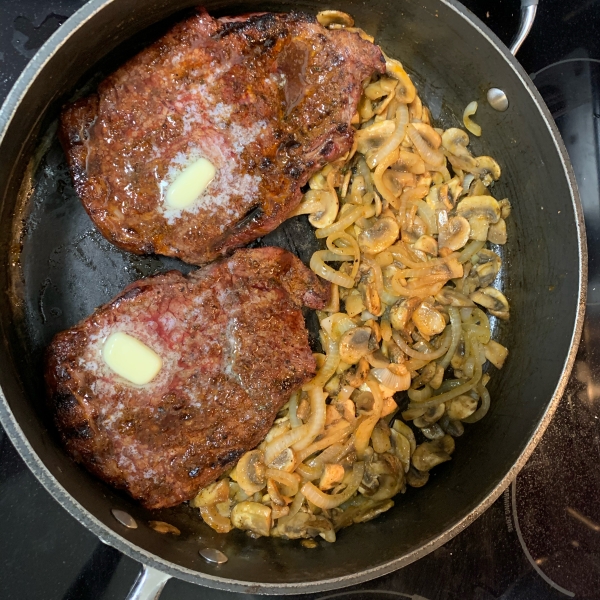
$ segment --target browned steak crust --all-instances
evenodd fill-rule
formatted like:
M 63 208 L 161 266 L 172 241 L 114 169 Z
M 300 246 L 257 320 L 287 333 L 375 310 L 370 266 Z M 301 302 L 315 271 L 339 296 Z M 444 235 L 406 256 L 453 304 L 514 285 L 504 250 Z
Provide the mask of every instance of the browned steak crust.
M 291 254 L 277 247 L 237 251 L 233 256 L 185 276 L 176 270 L 135 282 L 81 323 L 56 335 L 47 352 L 46 381 L 58 429 L 69 453 L 97 476 L 115 486 L 126 490 L 148 508 L 169 507 L 194 497 L 198 490 L 212 481 L 264 438 L 281 406 L 287 401 L 292 391 L 314 376 L 315 366 L 300 306 L 323 307 L 328 298 L 328 287 Z M 137 337 L 161 356 L 164 365 L 155 379 L 145 386 L 133 386 L 112 372 L 102 359 L 101 347 L 108 334 L 120 330 Z
M 60 137 L 69 161 L 75 187 L 91 217 L 106 238 L 125 250 L 137 253 L 156 253 L 178 257 L 192 264 L 204 264 L 268 232 L 282 223 L 301 200 L 301 188 L 312 174 L 350 149 L 354 135 L 349 123 L 356 110 L 364 79 L 386 68 L 380 48 L 349 31 L 325 29 L 306 14 L 260 14 L 236 18 L 214 19 L 202 11 L 181 23 L 102 82 L 96 93 L 66 108 L 62 114 Z M 216 178 L 189 210 L 165 210 L 164 190 L 188 161 L 207 157 L 218 169 Z

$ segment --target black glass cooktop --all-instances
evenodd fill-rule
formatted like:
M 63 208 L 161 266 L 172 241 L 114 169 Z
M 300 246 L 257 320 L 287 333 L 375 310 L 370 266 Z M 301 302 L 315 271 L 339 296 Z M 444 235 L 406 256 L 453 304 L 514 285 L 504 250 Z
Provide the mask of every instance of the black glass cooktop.
M 574 166 L 584 208 L 590 258 L 588 305 L 582 341 L 570 382 L 546 434 L 524 469 L 503 496 L 467 530 L 425 558 L 393 574 L 347 590 L 303 597 L 357 600 L 411 599 L 416 600 L 557 600 L 565 598 L 600 599 L 600 349 L 600 171 L 600 0 L 541 0 L 535 27 L 517 56 L 545 99 L 560 129 Z M 99 541 L 61 508 L 32 476 L 0 428 L 0 599 L 5 600 L 120 600 L 126 597 L 140 570 L 140 565 Z M 83 0 L 0 0 L 0 100 L 4 99 L 13 82 L 41 44 L 71 14 L 83 4 Z M 505 40 L 509 42 L 518 25 L 519 0 L 470 0 L 463 2 Z M 238 600 L 252 597 L 210 590 L 172 579 L 164 589 L 161 600 L 189 600 L 193 599 Z

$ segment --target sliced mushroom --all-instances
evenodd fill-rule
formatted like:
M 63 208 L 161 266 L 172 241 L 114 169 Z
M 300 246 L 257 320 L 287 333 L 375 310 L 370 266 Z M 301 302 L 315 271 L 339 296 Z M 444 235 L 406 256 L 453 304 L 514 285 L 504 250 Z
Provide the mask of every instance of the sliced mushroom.
M 507 235 L 506 224 L 505 219 L 501 218 L 498 222 L 489 226 L 487 237 L 488 241 L 495 244 L 504 245 L 507 241 Z
M 422 235 L 415 243 L 413 247 L 417 250 L 424 252 L 432 256 L 437 256 L 438 252 L 438 242 L 432 236 L 428 235 Z
M 385 120 L 376 122 L 356 132 L 354 138 L 357 144 L 357 151 L 366 156 L 371 151 L 380 147 L 384 142 L 395 130 L 395 123 L 391 120 Z
M 469 238 L 480 241 L 487 241 L 488 228 L 490 224 L 497 223 L 500 218 L 500 208 L 497 201 L 491 196 L 481 195 L 483 196 L 467 196 L 457 204 L 457 214 L 468 220 L 471 230 Z
M 443 403 L 436 406 L 429 407 L 422 416 L 414 420 L 414 425 L 417 427 L 422 428 L 437 422 L 444 414 L 445 410 L 445 406 Z
M 286 539 L 292 539 L 311 538 L 319 536 L 319 535 L 328 541 L 335 541 L 335 534 L 333 524 L 325 517 L 320 515 L 316 516 L 307 512 L 300 511 L 291 518 L 283 519 L 284 522 L 278 522 L 277 526 L 272 532 L 272 536 L 282 537 Z
M 215 505 L 228 499 L 229 497 L 229 486 L 226 479 L 224 479 L 210 484 L 204 488 L 190 501 L 190 505 L 196 508 Z
M 249 501 L 245 501 L 234 506 L 231 513 L 231 519 L 233 526 L 239 529 L 249 531 L 257 535 L 268 537 L 271 529 L 271 508 L 261 503 Z
M 450 454 L 442 449 L 439 444 L 432 442 L 425 442 L 417 446 L 411 458 L 412 463 L 417 470 L 427 472 L 435 466 L 451 459 Z
M 358 388 L 365 383 L 367 377 L 370 369 L 368 361 L 364 358 L 360 358 L 357 365 L 354 369 L 348 369 L 344 374 L 344 382 L 351 386 L 351 387 Z
M 433 423 L 425 426 L 426 427 L 421 427 L 421 432 L 426 438 L 430 440 L 434 440 L 441 439 L 445 434 L 444 430 L 437 423 Z
M 477 261 L 475 269 L 475 273 L 479 282 L 479 286 L 486 287 L 492 283 L 498 274 L 502 263 L 500 257 L 495 253 L 486 249 L 481 249 L 477 254 Z M 472 257 L 472 262 L 474 262 Z
M 503 219 L 507 219 L 510 215 L 512 207 L 510 201 L 506 198 L 503 199 L 499 201 L 499 205 L 501 210 L 501 216 Z
M 346 332 L 340 340 L 339 347 L 340 359 L 346 363 L 352 365 L 358 363 L 360 359 L 374 350 L 376 346 L 372 337 L 372 332 L 370 328 L 366 327 L 357 327 Z
M 448 287 L 443 287 L 435 297 L 436 301 L 443 305 L 458 307 L 473 307 L 474 305 L 472 300 L 454 288 Z
M 443 132 L 441 138 L 443 147 L 452 154 L 458 157 L 464 157 L 473 158 L 467 147 L 470 142 L 468 134 L 460 128 L 449 128 Z M 475 166 L 475 161 L 472 162 Z
M 402 172 L 406 172 L 417 175 L 425 173 L 425 164 L 422 158 L 418 155 L 407 150 L 401 150 L 397 161 L 393 164 L 392 168 Z
M 440 248 L 448 248 L 454 251 L 458 250 L 465 246 L 469 239 L 471 232 L 471 227 L 469 221 L 462 216 L 456 216 L 449 219 L 449 220 L 444 226 L 439 228 L 439 233 L 438 242 Z
M 500 218 L 500 207 L 498 203 L 493 197 L 484 195 L 482 196 L 468 196 L 462 199 L 457 206 L 457 214 L 469 220 L 474 217 L 485 217 L 489 223 L 497 223 Z
M 424 486 L 428 482 L 429 476 L 429 471 L 421 471 L 412 466 L 411 466 L 406 476 L 406 480 L 408 485 L 415 488 L 419 488 Z
M 490 340 L 484 347 L 485 356 L 496 368 L 501 369 L 503 366 L 508 354 L 508 349 L 494 340 Z
M 370 84 L 364 89 L 363 94 L 372 100 L 378 100 L 383 97 L 388 95 L 393 92 L 398 84 L 398 81 L 391 78 L 383 77 Z
M 359 288 L 362 294 L 364 304 L 367 311 L 371 314 L 377 317 L 383 313 L 383 308 L 380 297 L 375 284 L 373 283 L 369 283 L 367 284 L 361 284 Z
M 377 454 L 381 454 L 391 451 L 390 428 L 382 419 L 375 426 L 371 435 L 371 442 L 374 450 Z
M 348 399 L 341 402 L 337 401 L 335 405 L 340 413 L 344 419 L 350 423 L 353 423 L 356 417 L 356 409 L 355 405 L 353 401 Z
M 440 333 L 446 328 L 446 322 L 442 314 L 427 302 L 422 302 L 412 315 L 412 320 L 421 334 L 429 337 Z
M 257 449 L 244 454 L 231 474 L 231 478 L 235 480 L 245 493 L 250 496 L 264 488 L 266 484 L 265 472 L 266 468 L 263 461 L 263 453 Z
M 362 232 L 358 237 L 358 242 L 361 249 L 365 252 L 371 254 L 375 254 L 384 250 L 393 244 L 398 238 L 400 231 L 398 224 L 394 218 L 390 217 L 381 217 L 368 229 Z
M 287 449 L 281 452 L 268 466 L 269 468 L 276 469 L 287 472 L 291 472 L 295 468 L 296 462 L 295 456 L 293 451 L 291 448 L 287 448 Z
M 453 177 L 448 183 L 448 194 L 453 206 L 455 205 L 460 197 L 463 193 L 464 189 L 460 181 L 457 177 Z
M 439 423 L 442 428 L 448 434 L 453 437 L 460 437 L 464 432 L 464 427 L 461 421 L 451 421 L 446 414 L 440 419 Z
M 498 180 L 501 175 L 501 169 L 497 162 L 491 156 L 481 156 L 476 158 L 476 167 L 472 172 L 479 177 L 486 187 L 492 182 Z
M 386 57 L 386 74 L 393 77 L 398 80 L 399 83 L 396 89 L 396 97 L 398 101 L 404 104 L 410 104 L 415 99 L 416 93 L 416 89 L 410 78 L 399 61 Z
M 400 331 L 406 328 L 414 312 L 422 301 L 418 298 L 415 297 L 400 301 L 391 307 L 389 312 L 390 322 L 393 328 Z
M 468 417 L 476 411 L 479 401 L 467 395 L 461 395 L 446 403 L 446 409 L 447 415 L 450 420 L 460 421 Z
M 345 310 L 349 317 L 354 317 L 358 315 L 364 311 L 365 307 L 363 299 L 361 292 L 357 289 L 353 289 L 348 295 L 345 300 Z
M 488 312 L 492 315 L 505 320 L 509 320 L 509 304 L 504 294 L 492 287 L 487 287 L 474 292 L 469 296 L 474 302 L 488 309 Z
M 315 228 L 323 228 L 332 225 L 338 215 L 339 205 L 337 194 L 326 190 L 319 190 L 311 189 L 305 194 L 301 203 L 295 211 L 289 216 L 295 216 L 305 214 L 309 214 L 309 221 Z
M 340 25 L 344 27 L 354 27 L 354 19 L 349 14 L 335 10 L 322 10 L 317 15 L 317 21 L 324 27 L 328 27 L 333 24 Z

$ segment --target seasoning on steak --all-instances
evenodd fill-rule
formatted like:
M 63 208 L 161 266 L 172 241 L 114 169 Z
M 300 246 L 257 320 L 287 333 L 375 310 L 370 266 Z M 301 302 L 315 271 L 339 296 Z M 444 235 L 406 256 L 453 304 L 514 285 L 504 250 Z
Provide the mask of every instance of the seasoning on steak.
M 307 14 L 257 14 L 243 17 L 214 19 L 204 11 L 181 23 L 102 82 L 96 93 L 64 109 L 59 134 L 69 162 L 75 186 L 89 215 L 107 239 L 123 249 L 139 254 L 156 253 L 177 257 L 192 264 L 204 264 L 277 228 L 300 203 L 302 187 L 314 173 L 349 150 L 354 137 L 350 121 L 356 111 L 364 79 L 385 70 L 384 58 L 378 47 L 351 31 L 325 29 Z M 186 209 L 174 209 L 165 204 L 166 190 L 185 167 L 204 157 L 218 169 L 208 188 Z
M 115 486 L 124 489 L 148 508 L 170 507 L 189 499 L 263 440 L 282 405 L 288 400 L 292 392 L 314 376 L 316 367 L 309 345 L 301 307 L 322 308 L 328 300 L 328 287 L 288 251 L 272 248 L 238 250 L 234 255 L 184 277 L 178 270 L 137 281 L 78 325 L 55 336 L 46 354 L 46 382 L 57 426 L 69 453 L 97 476 Z M 118 330 L 130 334 L 149 346 L 162 358 L 162 369 L 150 383 L 138 387 L 117 376 L 103 361 L 102 346 L 108 335 Z

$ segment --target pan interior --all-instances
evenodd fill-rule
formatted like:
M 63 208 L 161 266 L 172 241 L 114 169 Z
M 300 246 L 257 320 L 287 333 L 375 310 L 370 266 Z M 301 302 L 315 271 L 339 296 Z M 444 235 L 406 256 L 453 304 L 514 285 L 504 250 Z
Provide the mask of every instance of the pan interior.
M 505 369 L 492 373 L 490 414 L 480 423 L 466 428 L 451 462 L 436 468 L 427 487 L 398 496 L 395 507 L 374 521 L 344 530 L 334 546 L 321 541 L 318 549 L 308 551 L 295 542 L 267 539 L 252 540 L 239 531 L 221 537 L 203 524 L 195 511 L 182 507 L 150 513 L 74 464 L 61 448 L 45 406 L 41 361 L 43 350 L 55 333 L 76 323 L 135 279 L 173 268 L 187 272 L 192 268 L 172 258 L 135 256 L 114 248 L 94 227 L 73 189 L 64 156 L 56 138 L 56 119 L 62 103 L 92 89 L 108 73 L 189 11 L 184 2 L 112 2 L 65 42 L 46 68 L 62 73 L 56 79 L 40 77 L 25 94 L 1 147 L 5 163 L 0 174 L 2 199 L 1 248 L 4 260 L 2 285 L 11 292 L 2 296 L 2 386 L 12 411 L 37 455 L 67 492 L 100 521 L 138 547 L 184 569 L 179 575 L 194 580 L 195 573 L 231 580 L 276 586 L 332 580 L 342 577 L 377 576 L 393 560 L 397 566 L 413 560 L 423 548 L 475 511 L 517 462 L 549 406 L 570 348 L 579 300 L 579 255 L 577 221 L 562 160 L 542 115 L 519 78 L 490 43 L 450 6 L 434 0 L 346 2 L 340 7 L 354 15 L 358 25 L 374 35 L 386 53 L 403 61 L 439 126 L 461 126 L 462 109 L 474 98 L 481 103 L 475 120 L 483 126 L 483 137 L 471 140 L 473 153 L 494 155 L 504 172 L 493 192 L 497 198 L 509 197 L 514 207 L 508 223 L 509 244 L 499 249 L 504 265 L 497 283 L 511 301 L 511 323 L 498 326 L 497 339 L 511 350 Z M 313 233 L 305 218 L 292 219 L 258 243 L 285 246 L 307 262 L 315 246 Z M 214 14 L 232 14 L 260 10 L 305 10 L 313 13 L 331 6 L 324 2 L 206 2 Z M 506 113 L 495 113 L 485 102 L 485 91 L 492 86 L 503 88 L 512 104 Z M 203 562 L 197 552 L 204 545 L 225 551 L 230 561 L 216 569 Z M 110 508 L 127 509 L 140 523 L 138 530 L 126 531 L 110 516 Z M 171 522 L 183 532 L 179 538 L 157 534 L 146 525 L 151 518 Z M 204 584 L 222 585 L 218 580 L 203 580 Z M 169 14 L 176 8 L 186 9 L 175 16 Z

